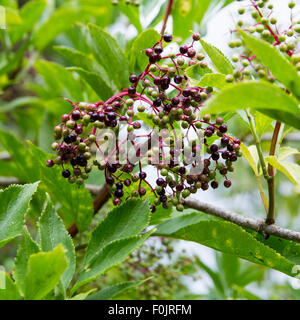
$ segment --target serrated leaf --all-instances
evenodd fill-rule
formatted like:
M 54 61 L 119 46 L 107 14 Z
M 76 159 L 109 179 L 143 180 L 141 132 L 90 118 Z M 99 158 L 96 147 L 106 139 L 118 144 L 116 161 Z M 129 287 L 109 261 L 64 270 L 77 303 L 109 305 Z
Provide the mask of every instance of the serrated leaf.
M 273 120 L 269 117 L 257 111 L 255 113 L 255 126 L 257 134 L 258 134 L 260 138 L 264 132 L 269 128 L 270 128 Z
M 62 244 L 65 250 L 65 254 L 68 261 L 68 267 L 62 276 L 61 280 L 64 290 L 67 289 L 74 275 L 76 266 L 76 261 L 75 250 L 74 245 L 71 238 L 66 229 L 63 222 L 56 212 L 52 204 L 48 200 L 45 208 L 39 221 L 40 240 L 42 251 L 51 251 L 60 244 Z
M 62 206 L 59 211 L 60 215 L 64 218 L 65 223 L 68 225 L 75 221 L 80 231 L 86 229 L 90 224 L 93 214 L 93 209 L 92 198 L 89 192 L 84 187 L 80 188 L 77 186 L 69 184 L 67 180 L 62 177 L 61 170 L 57 167 L 49 168 L 45 166 L 46 160 L 52 157 L 47 154 L 28 141 L 29 148 L 31 152 L 34 165 L 40 173 L 40 177 L 43 184 L 44 190 L 48 192 L 54 202 L 59 202 Z
M 105 247 L 104 248 L 91 263 L 88 268 L 82 271 L 77 282 L 71 291 L 72 294 L 81 286 L 94 280 L 102 274 L 107 271 L 111 268 L 117 265 L 126 260 L 127 257 L 140 246 L 141 246 L 146 239 L 153 233 L 153 230 L 149 232 L 140 236 L 135 236 L 119 240 L 112 242 Z
M 32 197 L 36 191 L 38 186 L 39 182 L 33 184 L 29 184 L 21 186 L 17 185 L 14 185 L 0 192 L 0 231 L 1 229 L 0 238 L 0 247 L 1 247 L 11 240 L 18 236 L 22 233 L 25 217 L 26 212 L 28 209 Z
M 258 168 L 259 158 L 256 146 L 253 145 L 248 147 L 246 146 L 242 143 L 241 146 L 242 155 L 249 164 L 257 177 L 261 175 L 262 174 L 262 170 L 258 171 Z
M 96 293 L 87 297 L 86 300 L 109 300 L 122 293 L 123 293 L 128 290 L 141 285 L 147 281 L 149 280 L 147 278 L 146 280 L 136 281 L 130 281 L 110 286 L 103 289 L 102 289 Z
M 276 48 L 265 41 L 254 36 L 252 36 L 241 30 L 239 31 L 243 38 L 246 44 L 249 48 L 256 56 L 270 71 L 274 76 L 292 92 L 294 93 L 294 95 L 300 99 L 300 78 L 298 74 L 296 69 Z
M 129 18 L 129 22 L 133 24 L 137 30 L 138 33 L 142 32 L 142 28 L 139 17 L 139 6 L 129 5 L 126 3 L 122 1 L 123 2 L 118 2 L 118 6 L 117 6 L 123 14 L 124 14 Z
M 72 100 L 77 101 L 82 101 L 83 99 L 82 88 L 80 82 L 74 76 L 71 72 L 67 70 L 62 66 L 56 63 L 44 60 L 39 60 L 35 62 L 35 66 L 38 72 L 44 79 L 48 87 L 52 94 L 52 97 L 57 96 L 62 98 L 63 96 Z
M 289 178 L 292 183 L 296 185 L 300 185 L 300 167 L 298 164 L 285 161 L 281 161 L 275 156 L 267 156 L 269 157 L 265 157 L 266 161 L 274 167 L 280 171 Z
M 33 30 L 37 22 L 41 16 L 47 4 L 45 0 L 33 0 L 35 1 L 30 1 L 24 4 L 24 6 L 20 9 L 19 13 L 22 20 L 22 24 L 13 26 L 9 28 L 9 32 L 10 38 L 12 43 L 16 43 L 18 41 L 28 32 Z
M 97 26 L 92 24 L 87 25 L 94 40 L 97 45 L 98 51 L 97 49 L 98 55 L 95 57 L 107 72 L 108 76 L 112 79 L 119 89 L 123 88 L 128 86 L 128 81 L 129 73 L 127 61 L 119 45 L 115 39 L 109 34 Z
M 207 54 L 210 58 L 213 64 L 217 71 L 223 74 L 227 75 L 232 73 L 234 69 L 229 60 L 219 49 L 201 39 L 200 40 L 201 44 L 203 48 Z
M 202 110 L 203 113 L 217 113 L 229 111 L 235 111 L 239 109 L 252 108 L 275 119 L 286 123 L 300 130 L 300 111 L 297 100 L 291 96 L 287 94 L 277 86 L 263 81 L 249 81 L 232 85 L 220 91 L 217 95 L 210 99 L 206 106 Z
M 91 262 L 97 258 L 105 246 L 116 240 L 125 238 L 137 235 L 147 227 L 149 223 L 150 214 L 149 203 L 141 200 L 127 200 L 125 203 L 109 212 L 107 216 L 96 228 L 93 232 L 90 239 L 87 250 L 84 262 L 84 266 L 88 266 Z
M 197 86 L 203 87 L 205 86 L 221 89 L 227 85 L 229 84 L 225 81 L 225 76 L 224 74 L 216 73 L 208 73 L 210 74 L 205 74 L 196 85 Z
M 24 144 L 20 141 L 12 134 L 6 131 L 0 130 L 0 142 L 3 146 L 9 153 L 13 159 L 14 165 L 18 168 L 15 171 L 15 175 L 20 181 L 25 182 L 33 182 L 39 180 L 39 174 L 32 162 L 32 158 Z
M 17 287 L 15 283 L 8 274 L 1 270 L 0 271 L 0 277 L 1 281 L 0 292 L 0 300 L 20 300 L 21 298 Z M 5 288 L 2 288 L 3 283 L 5 286 Z M 4 283 L 1 282 L 3 281 Z
M 35 33 L 33 38 L 33 42 L 36 48 L 40 51 L 44 49 L 55 37 L 71 28 L 74 22 L 84 20 L 84 15 L 74 8 L 70 7 L 62 7 L 57 9 L 51 17 L 44 23 L 40 27 Z
M 278 160 L 280 161 L 284 160 L 293 155 L 300 154 L 300 151 L 298 149 L 289 147 L 283 147 L 279 149 L 278 156 Z
M 67 268 L 68 264 L 62 245 L 59 245 L 53 250 L 49 252 L 42 252 L 31 255 L 28 261 L 27 272 L 26 271 L 24 290 L 24 300 L 39 300 L 45 297 L 58 283 L 62 275 Z
M 18 287 L 22 294 L 24 294 L 24 284 L 27 267 L 27 265 L 29 258 L 32 254 L 39 253 L 40 249 L 38 245 L 31 237 L 26 227 L 24 227 L 23 235 L 22 235 L 18 248 L 17 254 L 14 263 L 14 267 L 13 276 L 15 280 Z
M 164 222 L 164 230 L 169 230 L 163 234 L 159 228 L 155 235 L 172 237 L 173 238 L 196 242 L 222 252 L 234 255 L 240 258 L 275 269 L 292 276 L 292 270 L 294 263 L 285 258 L 271 248 L 258 241 L 249 233 L 242 228 L 232 223 L 213 217 L 207 217 L 207 215 L 199 213 L 203 220 L 199 222 L 190 225 L 186 225 L 186 219 L 181 221 L 181 217 L 170 219 L 169 222 L 172 227 L 168 229 L 168 222 Z M 176 219 L 176 221 L 171 221 Z
M 202 67 L 198 64 L 191 66 L 186 69 L 186 73 L 187 77 L 191 79 L 191 84 L 192 86 L 196 86 L 197 84 L 205 74 L 212 73 L 212 70 L 208 67 Z
M 139 34 L 134 40 L 131 47 L 130 54 L 129 63 L 130 71 L 134 73 L 136 64 L 137 64 L 139 70 L 143 70 L 147 65 L 149 61 L 149 58 L 148 58 L 143 50 L 153 46 L 154 44 L 160 40 L 160 34 L 156 31 L 153 29 L 148 29 Z
M 106 100 L 110 98 L 113 94 L 113 92 L 111 88 L 103 79 L 98 73 L 88 71 L 84 69 L 76 67 L 71 67 L 67 70 L 73 71 L 79 74 L 91 87 L 98 95 L 101 99 Z

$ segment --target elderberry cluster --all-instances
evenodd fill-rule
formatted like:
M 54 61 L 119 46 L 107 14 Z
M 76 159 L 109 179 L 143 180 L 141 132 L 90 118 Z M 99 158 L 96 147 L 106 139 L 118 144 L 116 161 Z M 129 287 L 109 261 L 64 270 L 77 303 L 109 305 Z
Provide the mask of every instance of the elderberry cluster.
M 82 184 L 94 167 L 104 171 L 106 181 L 114 197 L 113 204 L 118 205 L 125 199 L 149 195 L 153 213 L 160 204 L 164 208 L 174 205 L 179 211 L 183 211 L 183 199 L 200 189 L 204 191 L 210 188 L 216 189 L 219 185 L 218 176 L 224 179 L 223 184 L 227 189 L 232 185 L 227 175 L 234 170 L 233 165 L 241 155 L 240 148 L 240 140 L 233 138 L 227 134 L 228 129 L 222 118 L 209 115 L 201 115 L 201 109 L 205 101 L 213 95 L 213 88 L 207 87 L 192 86 L 186 70 L 189 66 L 198 65 L 202 68 L 206 67 L 205 56 L 194 48 L 194 43 L 200 39 L 200 35 L 194 32 L 191 44 L 179 46 L 178 52 L 168 52 L 168 44 L 173 40 L 172 35 L 166 34 L 152 47 L 144 50 L 149 62 L 143 72 L 138 75 L 132 74 L 129 78 L 130 86 L 104 102 L 90 103 L 71 103 L 74 109 L 69 113 L 62 116 L 62 122 L 54 128 L 54 137 L 56 141 L 52 145 L 52 149 L 57 152 L 57 158 L 47 161 L 47 166 L 61 165 L 62 175 L 72 183 Z M 101 146 L 106 137 L 97 135 L 97 129 L 109 128 L 116 134 L 126 127 L 125 140 L 117 139 L 116 147 L 101 161 L 93 156 L 94 152 L 102 152 Z M 121 162 L 119 156 L 125 152 L 124 146 L 128 141 L 133 148 L 138 160 L 133 161 L 128 155 L 125 163 Z M 142 169 L 144 163 L 156 170 L 149 178 Z M 146 145 L 146 151 L 141 147 Z
M 267 0 L 250 0 L 238 7 L 238 14 L 242 16 L 248 16 L 244 19 L 237 20 L 237 29 L 242 29 L 246 32 L 257 36 L 276 47 L 284 54 L 291 58 L 291 62 L 294 64 L 296 69 L 300 72 L 300 55 L 298 47 L 300 30 L 300 20 L 295 18 L 294 10 L 296 5 L 295 1 L 287 1 L 287 5 L 291 11 L 291 23 L 284 28 L 278 23 L 277 19 L 274 15 L 274 7 L 271 1 Z M 232 40 L 228 42 L 229 47 L 236 50 L 236 53 L 232 55 L 232 61 L 237 65 L 232 74 L 226 75 L 226 81 L 230 83 L 235 81 L 250 80 L 253 76 L 274 83 L 276 79 L 265 66 L 261 64 L 251 52 L 243 45 L 243 41 L 236 29 L 232 33 Z

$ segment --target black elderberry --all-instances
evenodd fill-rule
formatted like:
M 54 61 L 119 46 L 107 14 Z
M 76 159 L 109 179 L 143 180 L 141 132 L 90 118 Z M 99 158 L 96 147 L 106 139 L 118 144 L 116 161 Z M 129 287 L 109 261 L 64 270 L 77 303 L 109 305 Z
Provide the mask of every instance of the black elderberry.
M 226 160 L 227 159 L 229 158 L 229 152 L 228 151 L 224 151 L 223 153 L 222 151 L 222 158 Z
M 110 185 L 113 185 L 114 183 L 114 178 L 110 176 L 106 177 L 106 183 Z
M 85 157 L 83 157 L 85 156 L 81 154 L 77 156 L 77 164 L 82 167 L 85 167 L 87 165 L 87 161 Z
M 139 194 L 140 196 L 144 196 L 146 193 L 146 189 L 144 188 L 140 188 L 139 190 Z
M 181 75 L 177 75 L 174 77 L 174 81 L 176 84 L 180 84 L 181 83 L 183 79 Z
M 77 176 L 81 175 L 81 169 L 79 168 L 74 168 L 73 172 L 75 176 Z
M 222 137 L 221 142 L 222 146 L 225 146 L 230 142 L 228 137 Z
M 178 97 L 174 97 L 174 99 L 173 97 L 171 101 L 172 105 L 177 105 L 181 102 L 180 101 Z
M 154 213 L 156 210 L 156 208 L 153 204 L 150 208 L 152 213 Z
M 69 178 L 71 174 L 69 170 L 63 170 L 62 172 L 62 176 L 65 178 Z
M 166 202 L 168 198 L 167 197 L 166 195 L 161 195 L 160 198 L 161 203 L 162 202 Z
M 128 187 L 131 185 L 131 181 L 128 179 L 127 178 L 124 182 L 124 185 Z
M 136 92 L 136 87 L 132 86 L 131 85 L 128 89 L 128 94 L 130 95 L 134 95 Z
M 75 109 L 72 113 L 72 119 L 76 121 L 80 119 L 81 117 L 80 111 L 76 110 Z
M 214 133 L 210 130 L 206 129 L 204 132 L 204 135 L 207 137 L 211 137 L 213 134 Z
M 116 114 L 114 112 L 110 112 L 108 113 L 107 114 L 107 118 L 111 121 L 116 119 Z
M 213 181 L 211 182 L 211 186 L 213 189 L 217 189 L 219 184 L 218 183 L 217 181 Z
M 121 182 L 117 182 L 119 183 L 116 183 L 116 188 L 119 189 L 123 189 L 123 184 Z
M 170 42 L 171 42 L 173 38 L 171 34 L 164 34 L 163 38 L 165 42 L 169 43 Z
M 96 112 L 92 112 L 94 113 L 89 113 L 91 121 L 92 122 L 94 122 L 98 120 L 98 113 Z
M 118 198 L 119 198 L 123 197 L 124 193 L 122 189 L 117 189 L 114 193 L 114 195 Z
M 227 131 L 227 126 L 223 124 L 219 127 L 219 131 L 222 133 L 226 133 Z
M 213 160 L 217 161 L 218 160 L 220 156 L 218 152 L 216 152 L 212 153 L 212 156 L 211 156 Z
M 129 79 L 130 82 L 132 83 L 136 83 L 138 81 L 138 77 L 135 75 L 131 75 Z
M 227 150 L 231 152 L 234 150 L 232 142 L 231 144 L 230 142 L 227 146 Z
M 210 147 L 210 151 L 213 153 L 218 151 L 218 146 L 216 144 L 212 144 Z
M 75 157 L 73 157 L 70 162 L 72 166 L 76 166 L 77 164 L 77 158 Z
M 147 176 L 148 175 L 144 172 L 140 172 L 139 174 L 139 178 L 143 180 L 145 180 Z
M 179 48 L 181 54 L 186 54 L 188 50 L 188 47 L 186 46 L 181 46 L 180 49 Z
M 155 107 L 159 107 L 161 105 L 161 101 L 158 97 L 157 99 L 153 100 L 153 104 Z
M 185 97 L 189 97 L 191 95 L 190 90 L 189 88 L 185 88 L 182 92 L 182 95 Z
M 163 180 L 165 179 L 159 178 L 156 180 L 156 184 L 159 186 L 163 186 L 165 181 Z
M 177 184 L 176 187 L 176 191 L 180 192 L 183 191 L 184 187 L 184 185 L 182 184 Z
M 224 182 L 224 186 L 227 188 L 229 188 L 231 185 L 231 181 L 229 180 L 225 180 Z
M 161 54 L 163 51 L 163 49 L 161 45 L 157 45 L 154 49 L 154 52 L 157 54 Z

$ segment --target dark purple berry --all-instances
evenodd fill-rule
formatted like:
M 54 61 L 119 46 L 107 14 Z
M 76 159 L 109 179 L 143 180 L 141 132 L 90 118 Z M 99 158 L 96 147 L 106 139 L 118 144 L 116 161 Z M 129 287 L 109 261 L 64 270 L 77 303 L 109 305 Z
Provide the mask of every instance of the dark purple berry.
M 212 159 L 216 161 L 218 160 L 220 156 L 218 152 L 214 152 L 212 155 Z
M 213 153 L 218 151 L 218 146 L 216 144 L 212 144 L 210 147 L 210 151 Z
M 173 38 L 171 34 L 164 34 L 163 38 L 165 42 L 169 43 L 170 42 L 171 42 Z
M 117 182 L 119 183 L 116 183 L 116 188 L 119 189 L 123 189 L 123 184 L 121 182 Z
M 128 94 L 130 95 L 134 95 L 136 92 L 136 87 L 132 86 L 131 85 L 128 89 Z
M 122 189 L 117 189 L 114 193 L 114 195 L 118 198 L 119 198 L 123 197 L 124 193 Z
M 156 184 L 159 186 L 163 186 L 165 181 L 163 180 L 165 179 L 159 178 L 156 180 Z
M 72 113 L 72 119 L 76 121 L 80 119 L 81 117 L 81 115 L 79 111 L 78 110 L 74 110 Z
M 219 184 L 218 183 L 217 181 L 213 181 L 211 182 L 211 186 L 213 189 L 217 189 Z
M 188 50 L 188 47 L 186 46 L 181 46 L 180 49 L 179 48 L 181 54 L 186 54 Z
M 109 175 L 106 179 L 106 183 L 109 185 L 113 185 L 114 183 L 114 178 L 110 176 Z
M 156 54 L 161 54 L 163 51 L 163 49 L 161 45 L 159 45 L 155 47 L 154 50 Z
M 131 185 L 131 181 L 128 179 L 127 178 L 124 182 L 124 185 L 128 187 Z
M 69 170 L 63 170 L 62 172 L 62 176 L 65 178 L 69 178 L 71 174 Z
M 113 204 L 116 206 L 120 205 L 121 203 L 121 199 L 117 198 L 116 198 L 113 200 Z
M 222 133 L 226 133 L 227 131 L 227 126 L 224 124 L 223 124 L 219 127 L 219 131 Z
M 161 101 L 158 97 L 157 99 L 153 100 L 153 104 L 155 107 L 159 107 L 161 105 Z
M 129 79 L 130 82 L 132 83 L 136 83 L 138 81 L 138 77 L 135 75 L 131 75 Z
M 148 175 L 144 172 L 140 172 L 139 174 L 139 178 L 142 180 L 145 180 L 147 176 Z
M 231 185 L 231 181 L 229 180 L 225 180 L 224 182 L 224 186 L 227 188 L 229 188 Z

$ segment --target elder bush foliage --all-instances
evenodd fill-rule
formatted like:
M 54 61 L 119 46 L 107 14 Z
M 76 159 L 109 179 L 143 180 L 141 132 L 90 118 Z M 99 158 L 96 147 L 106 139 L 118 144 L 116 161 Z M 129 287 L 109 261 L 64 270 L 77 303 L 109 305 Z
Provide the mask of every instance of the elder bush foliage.
M 0 261 L 5 267 L 0 273 L 0 299 L 55 300 L 113 299 L 117 297 L 137 299 L 226 298 L 259 299 L 257 295 L 245 288 L 250 282 L 261 281 L 267 268 L 276 270 L 296 279 L 300 252 L 296 218 L 299 210 L 300 175 L 298 142 L 300 126 L 300 53 L 299 49 L 300 9 L 294 1 L 283 1 L 289 12 L 288 17 L 276 16 L 276 2 L 257 0 L 233 1 L 198 0 L 152 1 L 118 1 L 92 0 L 60 1 L 32 0 L 26 1 L 0 0 L 0 5 L 5 11 L 5 22 L 0 30 L 0 185 Z M 220 32 L 230 34 L 226 55 L 205 38 L 208 22 L 216 12 L 227 7 L 236 9 L 234 29 L 225 25 Z M 222 252 L 216 255 L 217 270 L 209 267 L 196 255 L 187 251 L 177 256 L 173 239 L 194 242 Z M 200 269 L 210 277 L 214 286 L 206 296 L 193 294 L 179 278 L 184 275 L 197 281 Z M 249 192 L 255 200 L 240 206 L 241 219 L 226 218 L 226 199 L 240 198 L 243 192 Z M 250 210 L 257 211 L 258 229 L 239 221 L 251 215 Z M 219 210 L 206 203 L 207 192 L 219 204 Z M 297 295 L 289 285 L 285 295 L 297 299 Z M 168 258 L 167 266 L 160 261 Z M 167 290 L 162 290 L 164 281 Z

